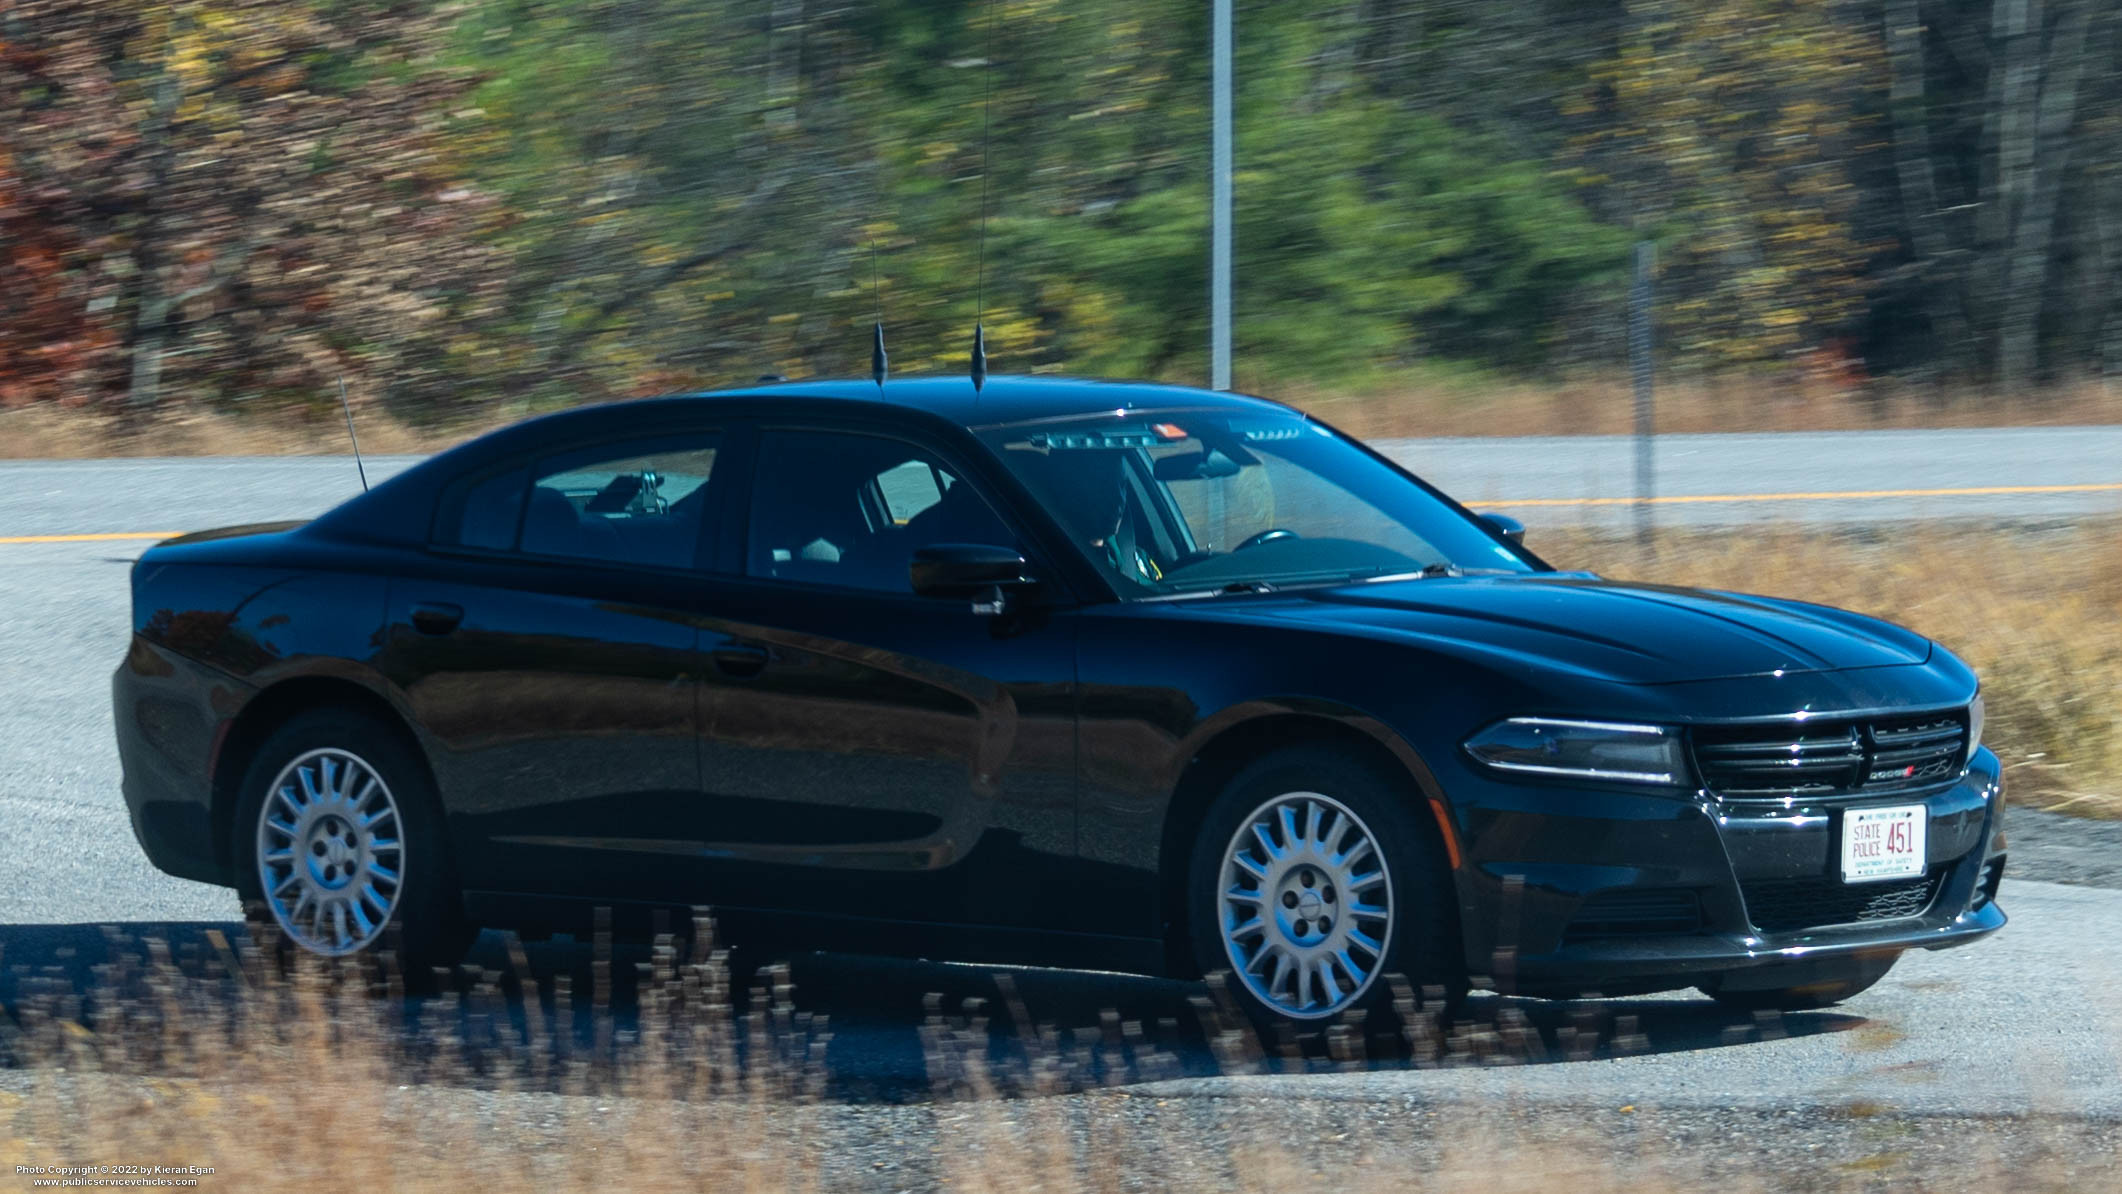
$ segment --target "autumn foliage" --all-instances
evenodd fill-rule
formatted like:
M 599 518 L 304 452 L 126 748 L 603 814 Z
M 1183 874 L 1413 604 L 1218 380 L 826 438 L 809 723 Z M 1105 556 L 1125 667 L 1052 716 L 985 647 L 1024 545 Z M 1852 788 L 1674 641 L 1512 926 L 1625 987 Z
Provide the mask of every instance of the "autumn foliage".
M 898 371 L 962 370 L 974 319 L 984 322 L 994 368 L 1200 379 L 1207 322 L 1207 25 L 1197 0 L 454 0 L 0 0 L 0 402 L 232 411 L 329 403 L 337 382 L 411 420 L 508 412 L 678 387 L 867 370 L 869 323 L 883 313 Z M 1342 0 L 1243 7 L 1237 49 L 1237 360 L 1240 385 L 1409 393 L 1617 376 L 1632 244 L 1655 244 L 1657 352 L 1684 384 L 1870 396 L 1951 389 L 2021 400 L 2122 369 L 2122 9 L 2099 0 Z
M 442 168 L 435 141 L 440 110 L 466 86 L 427 62 L 448 18 L 428 4 L 310 5 L 260 1 L 143 5 L 122 0 L 15 0 L 0 8 L 0 226 L 4 226 L 4 319 L 0 319 L 0 400 L 155 405 L 165 397 L 321 400 L 339 375 L 385 379 L 398 391 L 431 397 L 448 384 L 448 340 L 476 320 L 498 277 L 499 259 L 474 236 L 485 205 Z

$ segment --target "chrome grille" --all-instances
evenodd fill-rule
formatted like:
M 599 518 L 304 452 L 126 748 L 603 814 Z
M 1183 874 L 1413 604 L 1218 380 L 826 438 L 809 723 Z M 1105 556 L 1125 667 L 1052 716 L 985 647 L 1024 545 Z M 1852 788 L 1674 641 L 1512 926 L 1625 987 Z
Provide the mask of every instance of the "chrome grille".
M 1790 726 L 1704 727 L 1693 732 L 1693 752 L 1704 787 L 1721 797 L 1758 798 L 1879 794 L 1928 786 L 1956 778 L 1965 767 L 1968 730 L 1965 712 L 1894 718 L 1812 722 L 1799 729 Z
M 1958 774 L 1962 764 L 1961 756 L 1967 733 L 1965 723 L 1955 717 L 1908 722 L 1874 724 L 1865 783 L 1868 788 L 1884 785 L 1917 785 Z
M 1836 732 L 1813 732 L 1791 737 L 1786 731 L 1766 738 L 1695 742 L 1696 758 L 1705 786 L 1718 793 L 1787 793 L 1844 791 L 1854 786 L 1865 764 L 1863 742 L 1855 726 Z

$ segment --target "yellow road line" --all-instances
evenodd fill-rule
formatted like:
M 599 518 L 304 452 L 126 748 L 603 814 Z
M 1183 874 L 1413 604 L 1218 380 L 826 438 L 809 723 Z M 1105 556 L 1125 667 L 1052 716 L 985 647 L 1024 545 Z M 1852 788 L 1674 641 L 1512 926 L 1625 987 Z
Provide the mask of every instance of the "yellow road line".
M 1633 497 L 1504 499 L 1468 502 L 1477 506 L 1548 507 L 1579 506 L 1624 506 L 1647 500 L 1651 504 L 1686 504 L 1877 499 L 1896 498 L 2021 495 L 2108 492 L 2122 492 L 2122 482 L 2107 483 L 1846 491 L 1795 492 L 1756 494 L 1661 495 L 1645 499 Z
M 0 544 L 60 543 L 129 540 L 163 539 L 175 537 L 183 532 L 165 531 L 143 532 L 100 533 L 18 536 L 0 536 Z

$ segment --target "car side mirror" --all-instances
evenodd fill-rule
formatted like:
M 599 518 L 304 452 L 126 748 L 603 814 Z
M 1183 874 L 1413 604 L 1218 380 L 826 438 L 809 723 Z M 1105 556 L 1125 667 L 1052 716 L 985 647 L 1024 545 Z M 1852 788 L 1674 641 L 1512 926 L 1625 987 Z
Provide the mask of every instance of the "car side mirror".
M 1492 529 L 1513 543 L 1522 544 L 1527 530 L 1519 520 L 1506 515 L 1494 513 L 1484 513 L 1478 516 Z
M 909 567 L 912 591 L 923 596 L 973 599 L 973 613 L 997 616 L 1006 610 L 1006 590 L 1035 583 L 1026 574 L 1027 561 L 1015 548 L 976 544 L 938 544 L 916 548 Z

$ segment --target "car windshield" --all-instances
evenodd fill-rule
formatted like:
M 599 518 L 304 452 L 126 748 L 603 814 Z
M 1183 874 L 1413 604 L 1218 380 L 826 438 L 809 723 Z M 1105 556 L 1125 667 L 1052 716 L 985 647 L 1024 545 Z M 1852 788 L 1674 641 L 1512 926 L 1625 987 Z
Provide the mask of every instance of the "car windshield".
M 1527 573 L 1536 565 L 1414 482 L 1329 429 L 1298 417 L 1127 412 L 1072 421 L 1015 425 L 983 433 L 990 446 L 1087 554 L 1130 598 L 1349 581 L 1438 572 Z

